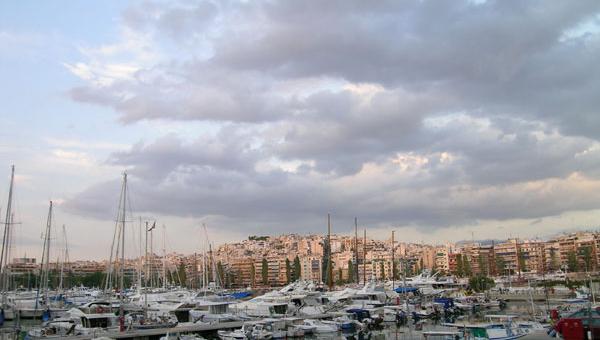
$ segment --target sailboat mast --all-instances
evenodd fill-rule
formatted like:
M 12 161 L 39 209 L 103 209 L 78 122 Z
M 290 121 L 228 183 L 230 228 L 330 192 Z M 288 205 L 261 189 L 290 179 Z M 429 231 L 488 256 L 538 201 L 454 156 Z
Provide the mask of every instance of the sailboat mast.
M 126 209 L 127 179 L 127 175 L 126 171 L 123 175 L 123 186 L 122 190 L 123 194 L 122 207 L 121 218 L 122 216 L 121 227 L 121 244 L 120 275 L 119 292 L 120 290 L 120 304 L 119 308 L 120 326 L 120 330 L 124 332 L 124 278 L 125 272 L 124 268 L 125 264 L 124 252 L 125 234 L 126 213 Z
M 51 229 L 52 214 L 52 210 L 53 206 L 52 201 L 50 201 L 44 237 L 41 262 L 40 267 L 40 280 L 38 284 L 35 301 L 35 311 L 39 310 L 38 309 L 38 305 L 40 301 L 40 292 L 47 300 L 48 296 L 48 282 L 49 260 L 50 233 Z
M 359 265 L 358 246 L 358 231 L 357 222 L 357 218 L 356 216 L 354 220 L 355 228 L 354 251 L 355 251 L 355 273 L 354 278 L 356 283 L 359 283 Z
M 366 284 L 366 244 L 367 240 L 366 235 L 366 229 L 364 229 L 363 248 L 363 284 Z
M 142 251 L 142 219 L 140 215 L 139 219 L 138 232 L 139 240 L 138 238 L 139 252 L 139 257 L 137 273 L 137 285 L 136 283 L 138 295 L 139 294 L 141 293 L 142 278 L 143 264 L 144 259 Z
M 213 244 L 209 243 L 209 262 L 211 270 L 212 275 L 211 277 L 212 281 L 215 285 L 217 288 L 219 285 L 219 274 L 216 269 L 215 262 L 213 256 L 212 245 Z
M 209 243 L 207 230 L 206 225 L 205 223 L 202 223 L 205 236 L 203 247 L 204 254 L 203 255 L 203 284 L 205 295 L 206 293 L 206 289 L 208 288 L 209 280 L 209 264 L 207 250 Z
M 61 264 L 60 270 L 60 274 L 59 289 L 62 291 L 64 287 L 64 273 L 65 267 L 67 264 L 69 260 L 68 247 L 68 242 L 65 225 L 63 223 L 62 228 L 64 247 L 64 251 L 63 258 Z
M 5 214 L 5 226 L 3 235 L 3 239 L 2 250 L 0 256 L 1 292 L 4 292 L 8 290 L 8 272 L 7 274 L 8 267 L 7 265 L 9 261 L 8 258 L 8 254 L 10 246 L 10 231 L 12 215 L 12 201 L 14 182 L 14 177 L 15 167 L 13 164 L 11 167 L 11 175 L 8 198 L 6 210 Z M 4 301 L 4 294 L 3 299 Z
M 50 260 L 50 255 L 51 229 L 52 221 L 53 203 L 51 200 L 49 204 L 49 209 L 47 221 L 46 233 L 45 238 L 46 238 L 45 243 L 45 264 L 43 264 L 44 268 L 44 272 L 43 277 L 44 278 L 43 285 L 43 293 L 47 298 L 48 288 L 48 276 Z
M 146 221 L 145 226 L 145 245 L 144 266 L 145 267 L 144 274 L 144 278 L 145 286 L 147 286 L 148 278 L 148 225 L 148 221 Z M 144 287 L 144 316 L 147 317 L 147 287 Z
M 328 254 L 327 259 L 327 283 L 330 290 L 332 290 L 333 286 L 333 274 L 331 258 L 332 254 L 331 245 L 331 227 L 330 214 L 328 214 L 328 227 L 327 246 L 327 250 Z
M 148 233 L 153 231 L 152 230 L 156 227 L 156 222 L 153 223 L 152 227 L 148 228 L 148 222 L 146 222 L 145 235 L 145 252 L 144 263 L 146 268 L 145 273 L 145 278 L 144 283 L 145 281 L 144 294 L 144 314 L 146 318 L 147 316 L 148 298 L 147 291 L 148 293 L 148 280 L 150 277 L 150 266 L 148 262 Z
M 149 271 L 148 260 L 148 231 L 149 233 L 148 227 L 148 223 L 146 220 L 145 227 L 145 246 L 144 265 L 144 278 L 145 286 L 149 285 L 148 284 Z
M 163 227 L 162 248 L 163 253 L 162 256 L 162 271 L 163 285 L 163 289 L 166 289 L 167 284 L 166 269 L 166 247 L 165 243 L 166 235 L 166 227 L 163 223 Z
M 392 273 L 391 272 L 392 279 L 392 291 L 395 287 L 395 252 L 394 245 L 395 247 L 394 237 L 395 231 L 392 231 L 392 236 L 391 240 L 392 246 L 391 244 L 391 249 L 392 255 L 391 253 L 392 263 L 391 269 Z

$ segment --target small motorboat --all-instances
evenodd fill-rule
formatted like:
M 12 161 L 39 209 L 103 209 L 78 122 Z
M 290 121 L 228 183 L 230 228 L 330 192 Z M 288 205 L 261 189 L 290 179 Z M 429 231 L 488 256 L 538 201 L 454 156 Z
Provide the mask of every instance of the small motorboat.
M 313 333 L 317 334 L 328 333 L 334 333 L 338 331 L 338 330 L 337 326 L 330 324 L 325 323 L 321 321 L 313 319 L 306 319 L 303 324 L 312 327 L 314 327 Z

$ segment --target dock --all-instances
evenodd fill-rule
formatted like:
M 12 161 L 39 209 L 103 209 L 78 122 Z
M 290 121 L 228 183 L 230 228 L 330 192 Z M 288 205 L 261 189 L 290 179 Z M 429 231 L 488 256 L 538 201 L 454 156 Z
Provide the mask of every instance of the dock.
M 540 293 L 536 292 L 531 294 L 527 292 L 511 293 L 497 293 L 493 292 L 488 295 L 494 299 L 501 299 L 507 301 L 528 301 L 532 300 L 537 302 L 544 301 L 548 298 L 550 300 L 571 298 L 573 294 L 567 293 L 562 293 L 548 294 Z
M 90 340 L 100 337 L 104 337 L 114 339 L 155 339 L 164 336 L 168 333 L 173 335 L 178 334 L 210 332 L 239 328 L 243 326 L 243 321 L 234 321 L 232 322 L 225 322 L 210 324 L 197 324 L 187 323 L 171 328 L 143 329 L 145 330 L 127 330 L 122 332 L 116 331 L 101 331 L 87 335 L 82 335 L 67 337 L 61 337 L 62 339 L 73 340 Z
M 170 328 L 143 329 L 127 330 L 122 332 L 116 331 L 104 331 L 100 330 L 96 332 L 86 335 L 82 335 L 61 337 L 62 339 L 73 340 L 88 340 L 103 337 L 114 339 L 156 339 L 167 334 L 183 334 L 192 333 L 215 332 L 219 330 L 227 330 L 241 328 L 245 321 L 232 321 L 230 322 L 222 322 L 210 324 L 184 323 L 178 324 L 177 326 Z M 320 319 L 329 318 L 333 315 L 327 313 L 307 316 L 303 316 L 304 319 Z M 8 329 L 6 333 L 10 333 Z M 261 320 L 259 318 L 255 320 Z M 14 335 L 14 330 L 12 332 Z

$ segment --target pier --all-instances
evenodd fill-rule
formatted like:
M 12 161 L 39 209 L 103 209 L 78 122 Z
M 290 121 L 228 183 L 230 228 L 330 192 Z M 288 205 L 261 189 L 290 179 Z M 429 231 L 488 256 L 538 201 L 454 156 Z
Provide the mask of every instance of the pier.
M 129 330 L 122 332 L 117 331 L 99 332 L 86 335 L 82 335 L 67 337 L 62 337 L 62 339 L 73 340 L 88 340 L 100 337 L 105 337 L 113 339 L 156 339 L 167 334 L 177 334 L 194 333 L 207 332 L 239 328 L 243 326 L 243 321 L 236 321 L 232 322 L 226 322 L 210 324 L 197 324 L 187 323 L 171 328 L 143 329 L 145 330 Z

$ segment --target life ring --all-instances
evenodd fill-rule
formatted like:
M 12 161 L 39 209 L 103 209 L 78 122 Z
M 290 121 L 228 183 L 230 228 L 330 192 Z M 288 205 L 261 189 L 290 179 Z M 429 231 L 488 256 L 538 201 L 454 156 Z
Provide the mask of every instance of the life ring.
M 96 309 L 96 313 L 103 313 L 105 312 L 103 307 L 101 306 L 97 306 Z

